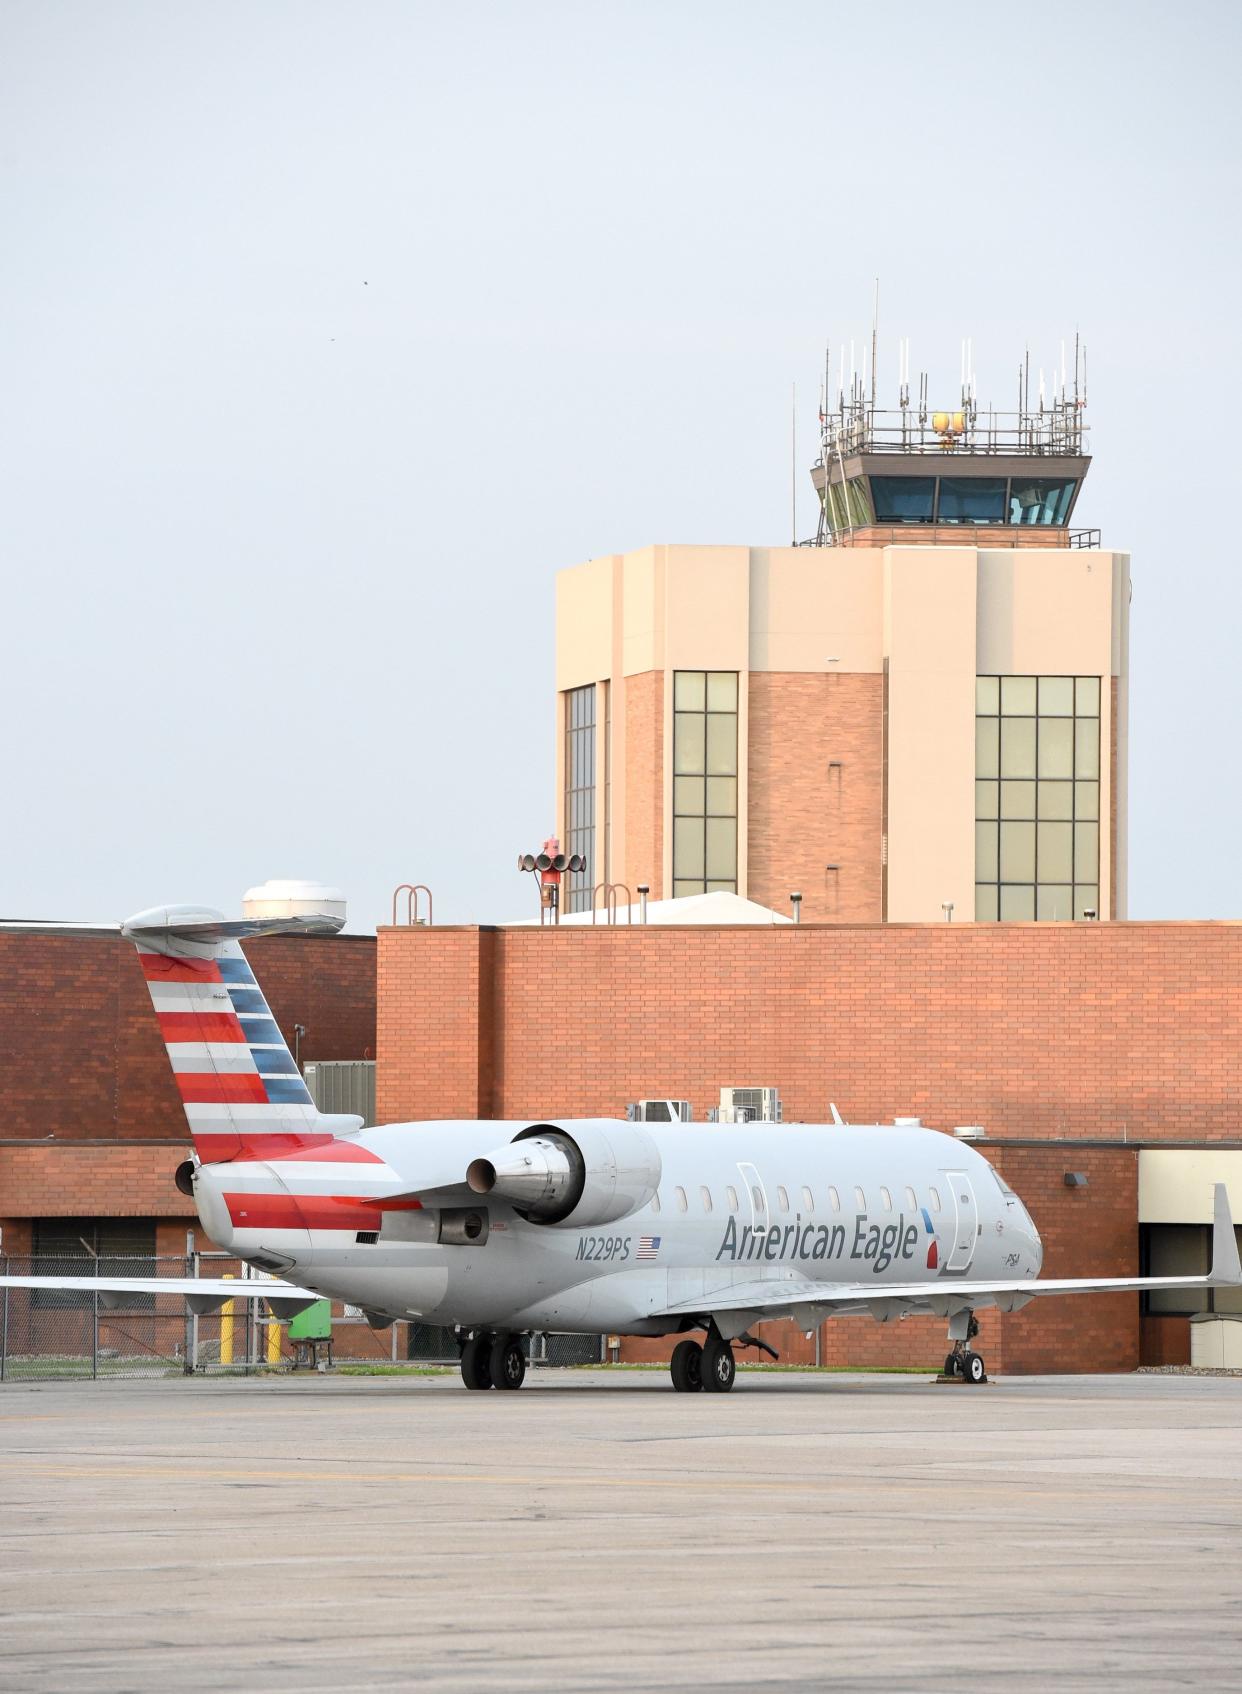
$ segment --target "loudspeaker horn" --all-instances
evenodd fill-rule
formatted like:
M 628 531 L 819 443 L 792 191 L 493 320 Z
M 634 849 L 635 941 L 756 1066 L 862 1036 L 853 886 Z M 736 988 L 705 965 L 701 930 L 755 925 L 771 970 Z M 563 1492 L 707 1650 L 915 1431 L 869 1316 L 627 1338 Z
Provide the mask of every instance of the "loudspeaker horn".
M 541 871 L 546 871 L 552 868 L 552 860 L 547 853 L 541 852 L 536 856 L 535 861 L 536 868 Z

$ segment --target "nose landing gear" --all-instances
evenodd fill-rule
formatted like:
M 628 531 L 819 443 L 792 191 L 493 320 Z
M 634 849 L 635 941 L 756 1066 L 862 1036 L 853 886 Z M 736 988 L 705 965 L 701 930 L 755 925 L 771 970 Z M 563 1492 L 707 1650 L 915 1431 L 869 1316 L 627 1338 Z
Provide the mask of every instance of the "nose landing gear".
M 975 1385 L 988 1381 L 983 1355 L 971 1349 L 970 1342 L 979 1332 L 979 1324 L 971 1310 L 954 1314 L 949 1323 L 949 1337 L 952 1347 L 944 1362 L 943 1379 L 959 1379 Z

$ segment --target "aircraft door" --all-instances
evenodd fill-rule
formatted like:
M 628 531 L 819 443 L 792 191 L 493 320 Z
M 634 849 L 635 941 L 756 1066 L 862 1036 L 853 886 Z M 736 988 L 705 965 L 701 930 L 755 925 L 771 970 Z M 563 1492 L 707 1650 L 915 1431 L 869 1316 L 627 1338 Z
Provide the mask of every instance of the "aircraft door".
M 956 1219 L 953 1244 L 944 1268 L 945 1272 L 961 1274 L 968 1270 L 972 1261 L 979 1232 L 977 1203 L 971 1179 L 965 1171 L 949 1171 L 944 1172 Z
M 739 1161 L 738 1168 L 742 1186 L 741 1205 L 741 1217 L 746 1218 L 748 1210 L 753 1231 L 766 1233 L 770 1220 L 766 1191 L 757 1169 L 753 1163 Z

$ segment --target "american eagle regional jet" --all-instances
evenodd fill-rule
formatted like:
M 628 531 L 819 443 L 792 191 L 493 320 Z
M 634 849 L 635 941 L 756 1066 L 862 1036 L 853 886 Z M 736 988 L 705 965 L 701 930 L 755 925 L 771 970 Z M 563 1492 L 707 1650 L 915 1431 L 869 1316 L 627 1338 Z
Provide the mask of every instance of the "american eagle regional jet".
M 337 930 L 340 921 L 321 916 L 233 921 L 199 908 L 169 907 L 143 912 L 121 927 L 135 945 L 186 1112 L 194 1152 L 175 1175 L 214 1243 L 285 1282 L 0 1276 L 0 1284 L 92 1290 L 106 1303 L 136 1291 L 185 1295 L 200 1312 L 237 1298 L 263 1298 L 281 1318 L 324 1296 L 360 1307 L 377 1327 L 404 1318 L 458 1327 L 462 1373 L 468 1389 L 520 1388 L 526 1371 L 525 1336 L 538 1331 L 682 1336 L 670 1359 L 674 1388 L 726 1393 L 734 1383 L 736 1346 L 773 1350 L 750 1332 L 766 1319 L 791 1318 L 807 1331 L 828 1318 L 862 1314 L 883 1323 L 913 1313 L 939 1314 L 949 1325 L 945 1372 L 975 1384 L 985 1379 L 984 1359 L 971 1346 L 979 1308 L 1017 1311 L 1035 1298 L 1075 1293 L 1239 1286 L 1242 1272 L 1225 1186 L 1215 1185 L 1212 1264 L 1207 1277 L 1039 1279 L 1043 1247 L 1029 1212 L 997 1171 L 972 1146 L 923 1127 L 844 1125 L 687 1126 L 593 1119 L 415 1122 L 364 1129 L 361 1118 L 318 1113 L 239 944 L 250 935 Z

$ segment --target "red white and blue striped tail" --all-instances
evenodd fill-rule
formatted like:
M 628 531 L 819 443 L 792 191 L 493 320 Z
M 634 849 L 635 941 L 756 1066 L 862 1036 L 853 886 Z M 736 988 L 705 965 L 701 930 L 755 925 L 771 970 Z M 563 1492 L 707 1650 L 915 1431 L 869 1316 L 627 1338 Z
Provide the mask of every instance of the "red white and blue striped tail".
M 243 1158 L 268 1158 L 330 1143 L 347 1126 L 343 1119 L 322 1120 L 239 944 L 242 937 L 273 933 L 322 933 L 341 928 L 340 919 L 323 916 L 230 921 L 202 908 L 170 907 L 143 912 L 122 925 L 122 931 L 136 946 L 200 1161 L 206 1163 Z

